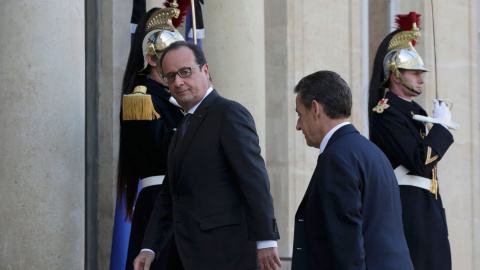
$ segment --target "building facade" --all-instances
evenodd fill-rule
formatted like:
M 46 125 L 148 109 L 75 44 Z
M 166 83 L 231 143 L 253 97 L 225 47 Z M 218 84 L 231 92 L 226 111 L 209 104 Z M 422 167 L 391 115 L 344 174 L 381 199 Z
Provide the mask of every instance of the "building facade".
M 294 216 L 315 167 L 318 150 L 306 147 L 303 135 L 295 130 L 296 120 L 294 86 L 304 76 L 318 70 L 328 69 L 338 72 L 351 87 L 354 101 L 351 122 L 364 134 L 368 134 L 366 94 L 373 60 L 378 44 L 391 29 L 390 22 L 394 14 L 412 11 L 422 14 L 422 38 L 416 47 L 431 72 L 425 74 L 425 92 L 415 100 L 431 114 L 433 108 L 431 98 L 450 98 L 454 103 L 452 118 L 461 126 L 459 131 L 452 131 L 455 142 L 440 163 L 438 170 L 449 230 L 454 269 L 480 269 L 480 156 L 479 147 L 480 115 L 478 77 L 479 49 L 478 0 L 433 1 L 425 0 L 359 0 L 343 1 L 311 0 L 265 0 L 225 1 L 206 1 L 203 10 L 206 38 L 202 42 L 209 64 L 214 86 L 224 96 L 244 104 L 254 116 L 269 174 L 280 233 L 279 252 L 285 263 L 283 269 L 289 269 L 289 259 L 292 253 Z M 0 204 L 0 269 L 105 269 L 109 267 L 115 205 L 115 180 L 118 151 L 120 86 L 129 50 L 131 1 L 92 0 L 80 1 L 1 1 L 0 98 Z M 148 0 L 147 7 L 159 6 L 161 1 Z

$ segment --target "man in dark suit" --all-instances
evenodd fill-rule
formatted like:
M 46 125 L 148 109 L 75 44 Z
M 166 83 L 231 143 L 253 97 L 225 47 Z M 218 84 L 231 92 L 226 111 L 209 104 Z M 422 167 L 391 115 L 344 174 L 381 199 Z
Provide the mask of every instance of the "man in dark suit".
M 170 269 L 277 269 L 276 265 L 281 266 L 275 242 L 279 236 L 273 208 L 273 202 L 269 189 L 269 181 L 264 162 L 260 154 L 260 149 L 253 119 L 249 112 L 240 104 L 223 98 L 212 88 L 209 73 L 209 69 L 202 51 L 197 45 L 184 42 L 175 42 L 164 51 L 160 61 L 163 73 L 172 95 L 187 113 L 172 140 L 169 152 L 168 174 L 164 184 L 164 188 L 158 197 L 146 232 L 143 244 L 144 249 L 134 261 L 135 269 L 147 269 L 154 258 L 154 254 L 165 248 L 171 248 Z M 165 247 L 166 241 L 173 232 L 173 247 Z
M 329 71 L 319 71 L 304 78 L 299 82 L 294 91 L 297 95 L 296 100 L 296 110 L 298 114 L 297 129 L 303 132 L 307 145 L 320 149 L 317 166 L 295 217 L 294 247 L 292 269 L 379 269 L 384 270 L 393 269 L 404 270 L 413 269 L 403 230 L 398 186 L 391 165 L 381 150 L 365 138 L 348 122 L 352 104 L 351 92 L 345 81 L 336 73 Z

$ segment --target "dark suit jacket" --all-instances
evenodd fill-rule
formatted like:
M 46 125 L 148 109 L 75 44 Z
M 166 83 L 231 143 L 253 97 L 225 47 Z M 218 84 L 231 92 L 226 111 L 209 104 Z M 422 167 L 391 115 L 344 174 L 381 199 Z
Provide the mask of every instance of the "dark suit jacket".
M 342 127 L 333 134 L 324 151 L 318 158 L 318 163 L 304 197 L 296 213 L 292 269 L 378 269 L 382 270 L 395 269 L 402 270 L 413 269 L 403 231 L 399 190 L 392 168 L 387 158 L 375 145 L 359 134 L 352 124 Z
M 143 245 L 156 251 L 162 249 L 169 234 L 173 232 L 178 252 L 185 269 L 254 269 L 258 266 L 257 257 L 256 241 L 280 239 L 274 215 L 273 202 L 269 189 L 269 182 L 263 158 L 260 154 L 260 149 L 253 119 L 249 112 L 241 104 L 222 98 L 214 89 L 203 101 L 193 114 L 182 142 L 177 144 L 178 133 L 174 135 L 169 151 L 169 159 L 168 176 L 164 183 L 164 188 L 158 198 L 148 226 Z M 173 219 L 172 226 L 164 226 L 164 220 Z

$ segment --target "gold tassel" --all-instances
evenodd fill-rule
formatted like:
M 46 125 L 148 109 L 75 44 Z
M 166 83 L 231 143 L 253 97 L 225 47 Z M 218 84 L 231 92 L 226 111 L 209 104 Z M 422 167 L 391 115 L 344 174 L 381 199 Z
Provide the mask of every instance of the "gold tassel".
M 126 121 L 127 120 L 152 120 L 157 119 L 161 117 L 155 110 L 151 97 L 151 95 L 146 94 L 147 90 L 145 86 L 140 85 L 135 88 L 132 94 L 123 95 L 122 104 L 122 108 L 123 112 L 122 119 Z
M 436 177 L 437 172 L 436 165 L 432 170 L 432 181 L 430 191 L 431 193 L 435 194 L 435 199 L 438 199 L 438 181 Z

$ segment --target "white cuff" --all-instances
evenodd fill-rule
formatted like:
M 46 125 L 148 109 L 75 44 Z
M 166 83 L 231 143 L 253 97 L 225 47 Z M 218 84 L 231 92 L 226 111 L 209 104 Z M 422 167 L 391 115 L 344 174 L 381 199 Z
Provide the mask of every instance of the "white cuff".
M 273 240 L 267 240 L 263 241 L 259 241 L 255 242 L 257 243 L 257 249 L 262 249 L 266 248 L 277 247 L 277 241 Z
M 142 249 L 141 252 L 144 251 L 148 251 L 154 254 L 155 256 L 155 252 L 153 250 L 149 249 Z

